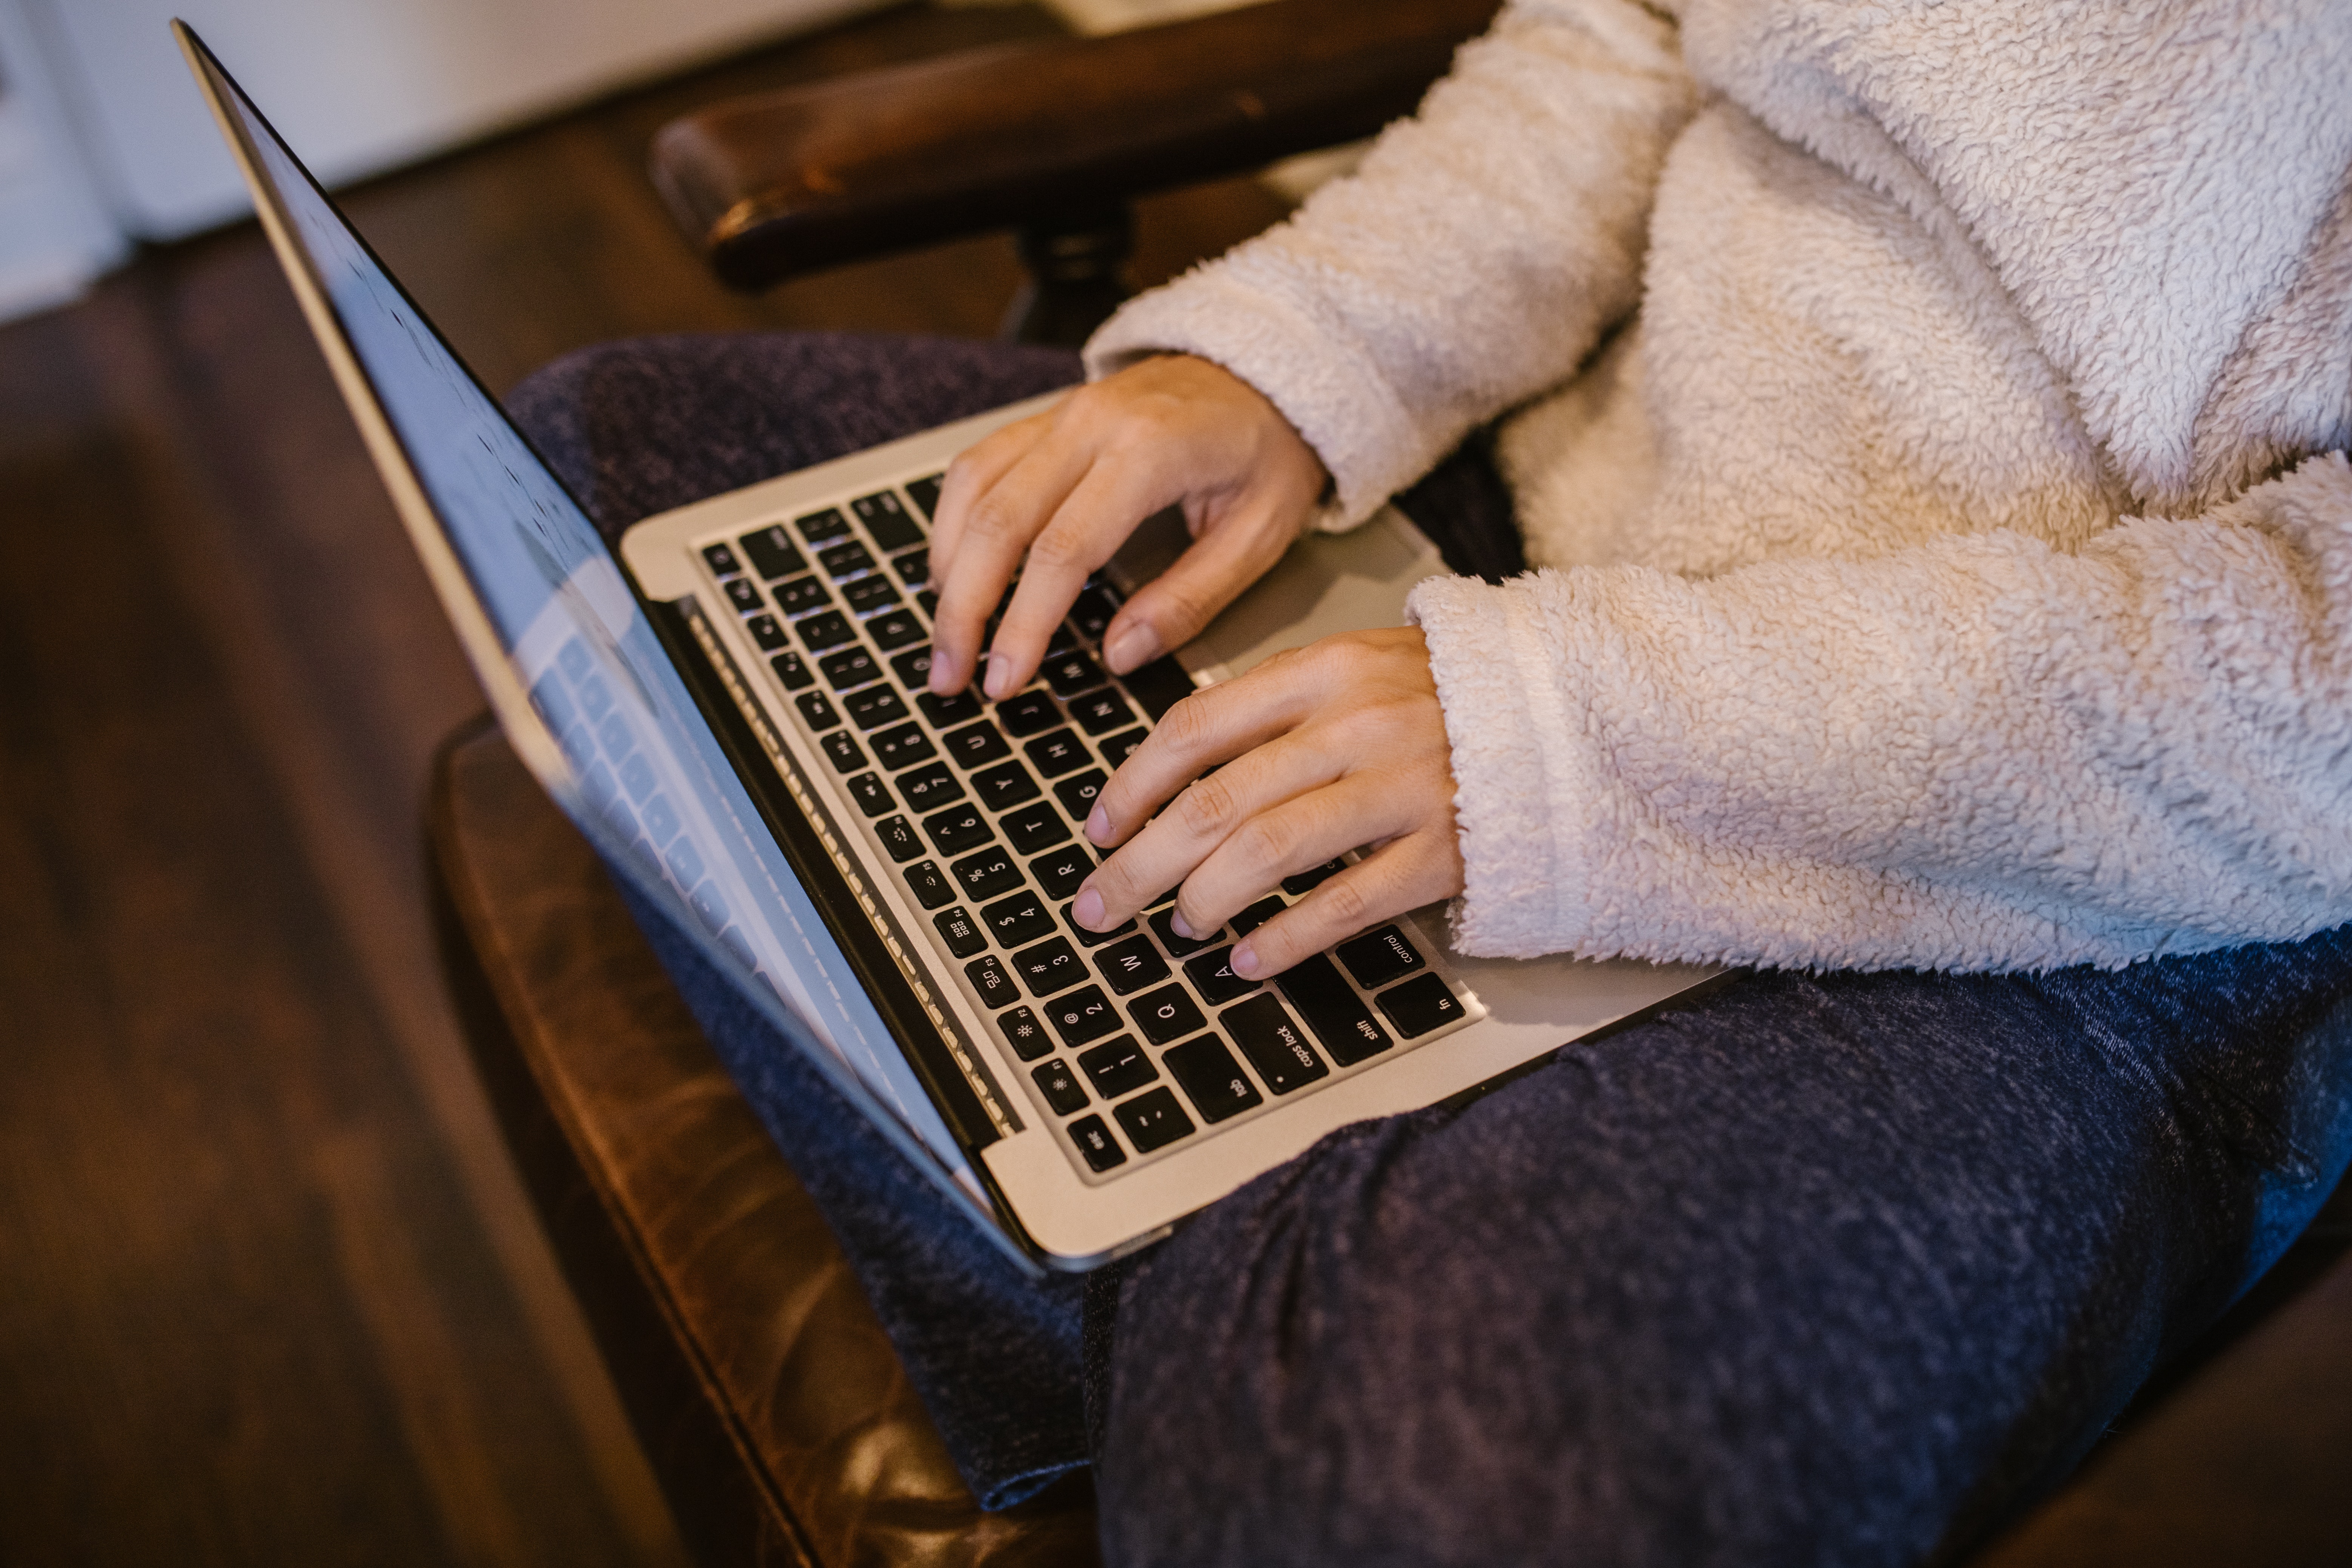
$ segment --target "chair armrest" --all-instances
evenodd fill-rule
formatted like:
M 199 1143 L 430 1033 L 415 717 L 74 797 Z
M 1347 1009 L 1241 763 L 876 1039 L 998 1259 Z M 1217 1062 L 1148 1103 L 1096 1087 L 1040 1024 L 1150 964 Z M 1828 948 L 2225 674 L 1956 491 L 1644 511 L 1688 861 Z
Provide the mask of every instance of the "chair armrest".
M 1412 109 L 1462 42 L 1486 27 L 1497 0 L 1272 0 L 1269 4 L 1120 34 L 996 47 L 719 104 L 666 126 L 655 142 L 651 171 L 674 216 L 725 282 L 745 290 L 870 254 L 1114 205 L 1130 195 L 1247 171 L 1288 155 L 1365 136 Z

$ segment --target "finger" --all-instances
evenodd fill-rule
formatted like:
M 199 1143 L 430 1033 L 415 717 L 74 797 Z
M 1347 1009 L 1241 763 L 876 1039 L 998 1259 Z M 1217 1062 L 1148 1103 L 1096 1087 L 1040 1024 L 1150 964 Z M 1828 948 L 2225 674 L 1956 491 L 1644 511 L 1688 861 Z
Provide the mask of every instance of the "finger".
M 992 701 L 1017 690 L 1032 678 L 1052 638 L 1090 574 L 1106 562 L 1139 520 L 1165 504 L 1168 498 L 1159 492 L 1160 479 L 1131 463 L 1097 461 L 1076 485 L 1030 545 L 1014 595 L 990 646 L 983 690 Z
M 1091 466 L 1087 452 L 1063 441 L 1044 440 L 1030 448 L 971 507 L 965 518 L 954 564 L 944 574 L 934 564 L 934 582 L 940 597 L 933 619 L 933 657 L 929 678 L 930 689 L 945 695 L 961 689 L 969 680 L 982 648 L 988 619 L 994 611 L 1031 542 Z
M 1184 878 L 1176 906 L 1180 929 L 1211 932 L 1289 877 L 1325 863 L 1354 847 L 1385 841 L 1413 830 L 1424 819 L 1423 801 L 1386 769 L 1346 773 L 1344 757 L 1328 758 L 1329 781 L 1300 790 L 1253 813 L 1221 837 Z
M 1192 640 L 1227 605 L 1277 562 L 1297 538 L 1299 520 L 1276 497 L 1256 498 L 1205 530 L 1173 564 L 1131 596 L 1107 628 L 1103 642 L 1105 661 L 1113 673 L 1123 675 Z
M 1074 905 L 1073 915 L 1092 929 L 1111 929 L 1156 899 L 1164 889 L 1185 882 L 1236 833 L 1251 834 L 1257 821 L 1299 795 L 1328 785 L 1341 775 L 1344 760 L 1326 753 L 1310 741 L 1286 734 L 1261 745 L 1227 767 L 1192 783 L 1171 805 L 1091 876 L 1078 896 L 1084 900 L 1090 887 L 1096 898 Z M 1196 930 L 1213 930 L 1223 917 L 1200 925 L 1180 900 L 1180 915 Z M 1261 886 L 1232 902 L 1227 914 L 1264 889 Z
M 1258 927 L 1238 943 L 1227 963 L 1237 976 L 1267 979 L 1373 925 L 1459 891 L 1458 859 L 1435 829 L 1423 829 L 1398 838 L 1320 886 L 1306 899 Z
M 1053 410 L 1007 425 L 958 455 L 946 470 L 931 533 L 929 560 L 934 585 L 941 579 L 955 559 L 972 506 L 1053 429 Z
M 1123 842 L 1164 804 L 1209 768 L 1234 759 L 1294 729 L 1317 694 L 1289 677 L 1297 661 L 1295 651 L 1276 655 L 1242 677 L 1193 692 L 1169 710 L 1132 755 L 1112 775 L 1100 793 L 1083 831 L 1090 841 L 1104 848 Z

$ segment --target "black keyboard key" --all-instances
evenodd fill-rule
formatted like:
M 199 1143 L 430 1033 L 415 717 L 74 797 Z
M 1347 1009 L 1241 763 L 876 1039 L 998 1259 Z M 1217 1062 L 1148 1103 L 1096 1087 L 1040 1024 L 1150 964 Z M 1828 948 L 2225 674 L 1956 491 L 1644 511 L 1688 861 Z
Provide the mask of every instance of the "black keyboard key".
M 936 619 L 938 595 L 936 592 L 927 588 L 919 591 L 916 594 L 916 601 L 925 616 Z
M 1292 877 L 1285 879 L 1282 883 L 1283 889 L 1294 897 L 1301 897 L 1345 869 L 1345 863 L 1336 858 Z
M 1009 950 L 1023 946 L 1053 934 L 1056 927 L 1046 902 L 1033 891 L 1024 891 L 983 908 L 981 912 L 982 924 L 1000 944 Z
M 1437 974 L 1427 973 L 1380 994 L 1375 1001 L 1401 1035 L 1411 1039 L 1448 1025 L 1464 1016 L 1466 1010 Z
M 828 547 L 818 552 L 818 560 L 827 574 L 837 580 L 874 568 L 874 559 L 863 544 L 853 539 Z
M 1034 1060 L 1052 1049 L 1053 1042 L 1032 1009 L 1024 1005 L 1003 1012 L 997 1017 L 997 1025 L 1010 1046 L 1023 1061 Z
M 1066 622 L 1057 625 L 1049 639 L 1046 654 L 1047 658 L 1056 658 L 1064 654 L 1077 650 L 1081 645 L 1078 634 Z
M 898 790 L 909 806 L 919 813 L 940 809 L 964 797 L 962 782 L 941 762 L 904 774 L 897 780 Z M 877 750 L 881 742 L 887 736 L 877 738 Z
M 1003 829 L 1016 853 L 1025 856 L 1034 855 L 1071 837 L 1071 830 L 1061 816 L 1047 803 L 1042 801 L 1013 809 L 1000 819 Z
M 1023 881 L 1019 863 L 998 847 L 957 861 L 951 868 L 955 884 L 968 899 L 985 901 L 1009 893 L 1021 887 Z
M 881 673 L 880 666 L 872 653 L 861 645 L 855 645 L 825 657 L 819 661 L 819 667 L 830 687 L 836 691 L 847 691 L 867 684 L 878 679 Z
M 921 587 L 928 582 L 929 572 L 929 549 L 916 549 L 894 557 L 891 564 L 902 583 L 911 588 Z
M 847 774 L 866 766 L 866 759 L 855 739 L 845 731 L 838 730 L 822 738 L 821 745 L 837 773 Z
M 911 692 L 919 693 L 926 690 L 931 660 L 931 650 L 929 645 L 893 656 L 890 666 L 902 686 Z
M 1099 645 L 1118 606 L 1109 590 L 1102 584 L 1093 584 L 1081 590 L 1070 611 L 1070 620 L 1086 640 Z
M 848 534 L 852 529 L 848 520 L 837 508 L 828 508 L 796 520 L 796 526 L 802 536 L 810 546 L 821 546 Z
M 1063 994 L 1045 1008 L 1050 1024 L 1066 1046 L 1076 1047 L 1112 1033 L 1119 1027 L 1119 1015 L 1098 987 L 1089 985 Z
M 1015 954 L 1012 965 L 1032 995 L 1041 998 L 1050 996 L 1087 977 L 1086 966 L 1066 940 L 1057 936 Z
M 1160 1076 L 1148 1052 L 1129 1036 L 1125 1036 L 1085 1051 L 1076 1059 L 1102 1099 L 1112 1100 L 1155 1081 Z
M 1094 762 L 1091 754 L 1071 729 L 1064 728 L 1026 742 L 1024 750 L 1041 773 L 1051 779 L 1089 765 Z
M 1351 1066 L 1391 1047 L 1392 1039 L 1328 958 L 1317 953 L 1302 961 L 1277 977 L 1276 984 L 1335 1061 L 1342 1067 Z
M 789 638 L 782 624 L 772 615 L 761 615 L 752 617 L 745 624 L 756 645 L 763 651 L 772 652 L 789 646 Z
M 1164 656 L 1122 677 L 1122 685 L 1156 723 L 1168 710 L 1196 689 L 1190 675 L 1172 656 Z
M 1108 738 L 1097 744 L 1104 763 L 1114 770 L 1125 763 L 1143 742 L 1148 732 L 1139 727 Z
M 918 708 L 935 728 L 943 730 L 966 723 L 981 716 L 982 709 L 978 697 L 970 690 L 945 697 L 917 688 L 915 700 Z M 922 650 L 927 668 L 929 649 Z
M 895 492 L 887 490 L 857 499 L 851 505 L 877 544 L 887 553 L 924 542 L 922 527 L 915 521 Z
M 1091 813 L 1099 792 L 1107 781 L 1107 775 L 1100 769 L 1091 769 L 1085 773 L 1061 780 L 1055 784 L 1054 791 L 1065 812 L 1073 822 L 1084 823 Z
M 837 611 L 828 610 L 798 621 L 795 628 L 803 643 L 810 651 L 820 653 L 855 639 L 855 632 L 846 617 Z
M 1255 989 L 1258 983 L 1234 974 L 1229 966 L 1232 949 L 1228 945 L 1184 961 L 1184 969 L 1195 987 L 1211 1005 L 1218 1005 Z
M 1263 1103 L 1263 1098 L 1220 1039 L 1211 1034 L 1173 1047 L 1163 1054 L 1162 1062 L 1206 1121 L 1213 1124 Z
M 1221 1016 L 1221 1024 L 1275 1095 L 1286 1094 L 1328 1075 L 1329 1070 L 1274 995 L 1263 994 L 1227 1010 Z
M 1009 756 L 1012 752 L 1009 745 L 992 723 L 982 721 L 942 735 L 942 749 L 950 758 L 967 769 L 978 768 Z
M 1089 1102 L 1088 1097 L 1068 1063 L 1057 1058 L 1034 1069 L 1034 1078 L 1048 1105 L 1057 1115 L 1069 1116 L 1084 1109 Z
M 991 810 L 1000 812 L 1039 796 L 1039 786 L 1018 761 L 1007 761 L 975 773 L 971 778 L 972 786 L 981 801 Z
M 1113 690 L 1107 689 L 1086 694 L 1069 702 L 1069 713 L 1089 735 L 1099 736 L 1133 723 L 1134 715 L 1125 700 Z
M 805 563 L 781 525 L 771 527 L 742 537 L 740 542 L 745 554 L 761 576 L 771 581 L 797 574 L 805 570 Z
M 805 722 L 812 731 L 822 732 L 840 723 L 839 716 L 829 700 L 822 692 L 808 691 L 796 698 L 795 704 Z
M 1108 931 L 1096 931 L 1080 925 L 1071 914 L 1071 906 L 1065 904 L 1061 911 L 1064 925 L 1083 946 L 1095 947 L 1128 935 L 1137 931 L 1136 923 L 1132 919 Z
M 842 596 L 853 613 L 864 615 L 900 602 L 898 588 L 886 576 L 877 574 L 850 581 L 842 586 Z
M 877 646 L 887 651 L 926 640 L 929 635 L 922 623 L 912 613 L 901 608 L 874 617 L 866 623 L 866 633 Z
M 1162 1087 L 1114 1107 L 1113 1114 L 1139 1153 L 1150 1153 L 1192 1134 L 1196 1129 L 1171 1091 Z
M 1099 1116 L 1089 1115 L 1069 1124 L 1066 1131 L 1091 1169 L 1098 1173 L 1111 1170 L 1125 1163 L 1127 1156 Z
M 1010 973 L 992 953 L 966 964 L 965 972 L 982 1005 L 992 1010 L 1018 1000 L 1019 993 Z
M 865 816 L 871 818 L 895 809 L 896 802 L 877 773 L 866 773 L 851 779 L 846 787 Z
M 1059 725 L 1061 721 L 1060 710 L 1050 695 L 1041 691 L 1029 691 L 1009 698 L 996 704 L 996 720 L 1005 732 L 1015 737 L 1028 736 Z
M 766 601 L 757 586 L 749 578 L 736 577 L 726 581 L 724 588 L 731 605 L 741 615 L 751 615 L 766 610 Z
M 924 831 L 941 855 L 955 856 L 989 842 L 993 835 L 986 816 L 974 805 L 965 804 L 926 816 L 922 822 Z
M 911 893 L 925 910 L 936 910 L 955 898 L 955 889 L 940 872 L 936 862 L 926 860 L 908 868 L 904 874 Z M 903 818 L 894 818 L 881 826 L 886 829 L 896 826 L 910 845 L 915 842 L 914 835 Z
M 1246 907 L 1232 918 L 1231 925 L 1238 936 L 1246 936 L 1287 907 L 1279 895 L 1269 895 Z
M 1099 666 L 1083 651 L 1075 650 L 1046 661 L 1039 672 L 1057 695 L 1066 699 L 1077 693 L 1103 684 L 1107 679 Z
M 1143 995 L 1128 1005 L 1136 1024 L 1154 1045 L 1162 1046 L 1206 1027 L 1206 1018 L 1190 994 L 1180 985 L 1172 984 Z
M 1031 862 L 1031 874 L 1049 898 L 1058 900 L 1072 898 L 1094 868 L 1096 861 L 1082 847 L 1073 845 Z
M 1177 935 L 1172 925 L 1175 911 L 1171 907 L 1160 910 L 1149 916 L 1149 923 L 1163 946 L 1171 956 L 1181 959 L 1214 945 L 1223 938 L 1222 930 L 1207 933 L 1200 938 L 1189 939 Z
M 773 590 L 778 604 L 787 616 L 795 616 L 825 606 L 831 603 L 830 593 L 819 579 L 809 576 L 777 584 Z
M 814 683 L 814 677 L 798 653 L 790 650 L 774 654 L 770 660 L 771 667 L 778 679 L 788 690 L 801 689 Z
M 949 950 L 958 959 L 968 959 L 986 950 L 988 943 L 986 934 L 965 909 L 960 906 L 934 916 L 934 922 Z
M 907 481 L 904 487 L 908 494 L 920 510 L 925 518 L 935 518 L 944 475 L 940 474 Z
M 853 693 L 845 700 L 845 705 L 851 720 L 861 731 L 870 731 L 882 725 L 899 722 L 909 719 L 909 712 L 897 690 L 886 683 L 869 687 Z
M 905 816 L 896 816 L 876 825 L 877 831 L 894 863 L 903 863 L 921 853 L 920 842 Z M 943 893 L 948 891 L 939 879 L 936 867 L 928 861 L 923 866 L 912 868 L 907 874 L 919 899 L 929 900 L 930 885 L 936 884 Z M 919 873 L 929 879 L 924 886 L 915 886 Z M 936 907 L 926 900 L 925 908 Z
M 1333 952 L 1362 987 L 1370 991 L 1424 967 L 1424 960 L 1397 924 L 1390 924 L 1337 945 Z
M 910 721 L 895 728 L 876 733 L 870 740 L 877 758 L 885 770 L 893 772 L 929 760 L 937 754 L 930 739 L 917 723 Z
M 1166 962 L 1146 936 L 1139 934 L 1096 952 L 1094 963 L 1113 992 L 1123 996 L 1167 979 L 1170 973 Z
M 713 575 L 724 578 L 740 574 L 741 566 L 734 552 L 728 544 L 721 542 L 703 547 L 701 552 Z

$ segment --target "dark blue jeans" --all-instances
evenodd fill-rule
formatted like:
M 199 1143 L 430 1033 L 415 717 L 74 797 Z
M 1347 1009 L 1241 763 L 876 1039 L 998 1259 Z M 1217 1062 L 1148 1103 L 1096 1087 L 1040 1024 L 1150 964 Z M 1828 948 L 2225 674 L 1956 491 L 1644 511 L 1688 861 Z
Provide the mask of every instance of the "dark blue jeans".
M 1565 1047 L 1549 1064 L 1472 1103 L 1349 1127 L 1205 1211 L 1156 1249 L 1085 1281 L 1028 1282 L 977 1240 L 656 917 L 647 929 L 718 1047 L 832 1222 L 975 1489 L 999 1505 L 1091 1458 L 1115 1563 L 1916 1563 L 1956 1555 L 2067 1470 L 2161 1357 L 2196 1334 L 2286 1246 L 2352 1161 L 2352 927 L 2292 944 L 2037 976 L 1750 974 L 1663 1017 Z M 1055 385 L 1076 374 L 1068 356 L 973 343 L 833 337 L 751 337 L 631 342 L 564 360 L 516 391 L 513 409 L 609 532 L 644 515 Z M 1467 569 L 1504 570 L 1492 478 L 1473 457 L 1444 470 L 1406 505 Z

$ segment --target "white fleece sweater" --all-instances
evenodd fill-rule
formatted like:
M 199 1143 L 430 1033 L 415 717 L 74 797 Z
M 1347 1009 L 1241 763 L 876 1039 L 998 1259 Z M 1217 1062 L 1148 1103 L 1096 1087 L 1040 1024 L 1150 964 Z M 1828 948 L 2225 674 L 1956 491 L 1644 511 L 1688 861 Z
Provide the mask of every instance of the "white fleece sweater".
M 1454 752 L 1467 888 L 1453 916 L 1464 949 L 1832 966 L 2041 967 L 2298 937 L 2352 920 L 2352 7 L 2340 1 L 1686 0 L 1678 21 L 1631 0 L 1518 0 L 1349 180 L 1325 188 L 1286 225 L 1124 309 L 1088 346 L 1095 374 L 1160 349 L 1207 356 L 1264 390 L 1318 450 L 1337 481 L 1329 526 L 1357 522 L 1481 424 L 1508 411 L 1497 449 L 1538 572 L 1503 587 L 1442 579 L 1417 590 Z

